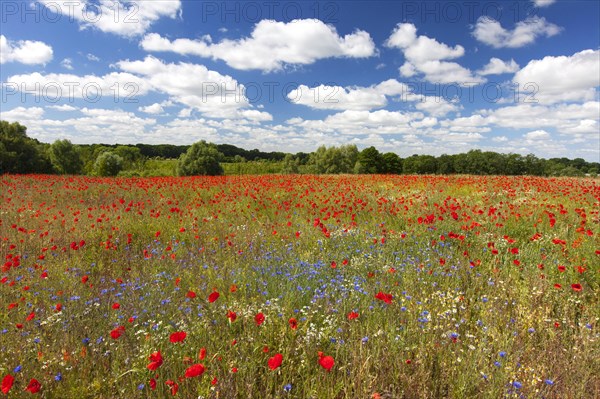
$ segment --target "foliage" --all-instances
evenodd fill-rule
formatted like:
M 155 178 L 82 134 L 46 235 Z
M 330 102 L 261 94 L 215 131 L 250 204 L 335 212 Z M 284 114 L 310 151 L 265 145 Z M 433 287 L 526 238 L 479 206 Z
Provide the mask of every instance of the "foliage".
M 358 148 L 354 145 L 343 145 L 339 147 L 334 146 L 330 147 L 320 146 L 314 153 L 310 154 L 308 164 L 311 168 L 311 173 L 320 174 L 344 174 L 353 173 L 356 162 L 358 158 Z
M 123 168 L 123 159 L 118 155 L 110 151 L 106 151 L 101 153 L 96 159 L 94 166 L 94 174 L 97 176 L 116 176 Z
M 217 175 L 221 175 L 224 173 L 223 169 L 219 163 L 223 156 L 218 150 L 216 146 L 203 140 L 194 144 L 188 149 L 186 153 L 180 156 L 177 168 L 177 174 L 180 176 L 189 176 L 208 175 L 212 176 Z
M 55 170 L 60 174 L 68 174 L 72 175 L 81 174 L 83 167 L 83 163 L 81 159 L 78 147 L 74 146 L 70 141 L 65 139 L 66 140 L 57 140 L 49 147 L 48 151 L 51 162 Z
M 34 139 L 28 137 L 26 133 L 27 128 L 17 122 L 11 123 L 0 120 L 0 174 L 5 173 L 52 173 L 52 167 L 48 158 L 43 144 Z

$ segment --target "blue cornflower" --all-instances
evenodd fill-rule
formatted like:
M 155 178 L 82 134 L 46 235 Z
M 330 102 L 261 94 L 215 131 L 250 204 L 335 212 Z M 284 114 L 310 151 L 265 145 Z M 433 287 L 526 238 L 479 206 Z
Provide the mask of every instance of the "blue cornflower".
M 516 389 L 520 389 L 522 386 L 522 384 L 520 382 L 516 381 L 515 380 L 512 384 Z
M 22 366 L 20 365 L 19 365 L 15 367 L 13 371 L 15 373 L 17 373 L 21 371 L 22 370 Z
M 554 385 L 554 381 L 550 379 L 546 379 L 544 382 L 548 385 Z
M 55 375 L 54 380 L 57 381 L 62 381 L 62 376 L 61 372 L 59 372 Z
M 506 356 L 506 352 L 505 351 L 501 351 L 500 353 L 499 351 L 499 355 L 502 359 L 503 358 Z
M 292 384 L 286 384 L 283 388 L 285 392 L 287 392 L 291 391 L 292 387 Z

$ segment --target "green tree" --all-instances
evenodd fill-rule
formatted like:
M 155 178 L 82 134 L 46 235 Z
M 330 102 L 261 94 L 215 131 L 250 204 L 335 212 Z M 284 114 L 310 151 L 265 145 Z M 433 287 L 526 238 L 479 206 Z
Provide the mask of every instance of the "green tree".
M 223 175 L 224 171 L 219 162 L 223 157 L 223 154 L 219 152 L 216 145 L 203 140 L 195 143 L 188 149 L 186 153 L 180 156 L 177 167 L 177 175 L 182 176 L 207 175 Z
M 52 170 L 52 166 L 43 145 L 36 140 L 28 137 L 26 133 L 27 128 L 17 122 L 11 123 L 4 121 L 0 121 L 0 173 L 47 173 Z
M 142 154 L 140 149 L 134 146 L 123 145 L 119 145 L 114 149 L 114 153 L 120 156 L 123 160 L 123 165 L 124 169 L 128 169 L 142 166 L 143 160 Z
M 290 154 L 286 154 L 284 158 L 281 173 L 284 174 L 295 174 L 299 173 L 299 160 L 292 155 Z
M 392 152 L 389 152 L 382 155 L 384 169 L 383 169 L 382 173 L 391 174 L 401 174 L 403 169 L 402 160 L 397 154 Z
M 308 163 L 310 172 L 318 174 L 328 174 L 353 173 L 358 157 L 358 148 L 354 145 L 344 145 L 340 147 L 329 147 L 321 146 L 314 152 L 310 154 Z
M 81 173 L 83 165 L 78 148 L 71 143 L 70 141 L 65 139 L 66 140 L 57 140 L 49 147 L 48 151 L 51 162 L 56 171 L 61 174 L 70 174 L 72 175 Z
M 382 155 L 375 147 L 371 146 L 361 151 L 358 156 L 358 160 L 356 164 L 355 172 L 363 174 L 372 174 L 383 173 L 385 168 L 383 157 Z
M 123 168 L 123 159 L 118 155 L 112 152 L 108 151 L 107 152 L 103 152 L 99 155 L 94 164 L 94 174 L 101 176 L 116 176 Z

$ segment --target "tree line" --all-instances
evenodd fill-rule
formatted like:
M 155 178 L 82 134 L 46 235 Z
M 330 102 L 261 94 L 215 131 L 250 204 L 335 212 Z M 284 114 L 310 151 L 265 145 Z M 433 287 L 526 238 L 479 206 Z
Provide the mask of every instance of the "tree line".
M 539 158 L 534 155 L 505 154 L 488 151 L 472 150 L 461 154 L 434 156 L 417 154 L 403 158 L 392 152 L 382 153 L 372 146 L 359 151 L 356 145 L 322 146 L 312 153 L 261 152 L 257 149 L 247 150 L 228 144 L 215 144 L 202 141 L 190 145 L 148 144 L 126 145 L 108 145 L 104 144 L 76 145 L 67 140 L 58 140 L 51 144 L 41 142 L 26 135 L 26 127 L 18 123 L 0 122 L 0 174 L 51 173 L 75 175 L 79 174 L 103 176 L 150 176 L 160 171 L 160 175 L 216 175 L 242 173 L 276 173 L 347 174 L 463 174 L 486 175 L 597 176 L 600 172 L 600 162 L 588 162 L 581 158 Z

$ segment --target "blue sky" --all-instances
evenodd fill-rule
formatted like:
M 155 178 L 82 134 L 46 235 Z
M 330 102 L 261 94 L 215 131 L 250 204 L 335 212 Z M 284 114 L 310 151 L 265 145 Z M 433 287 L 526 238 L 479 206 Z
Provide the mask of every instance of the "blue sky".
M 136 1 L 108 0 L 79 0 L 7 1 L 0 3 L 1 118 L 26 124 L 29 135 L 47 143 L 65 137 L 76 143 L 163 143 L 188 144 L 202 140 L 270 151 L 312 151 L 320 145 L 356 144 L 360 149 L 372 145 L 383 151 L 394 151 L 401 156 L 466 152 L 474 148 L 503 152 L 532 153 L 542 157 L 577 157 L 600 162 L 600 6 L 598 1 L 337 1 L 251 1 L 241 2 L 156 0 Z

